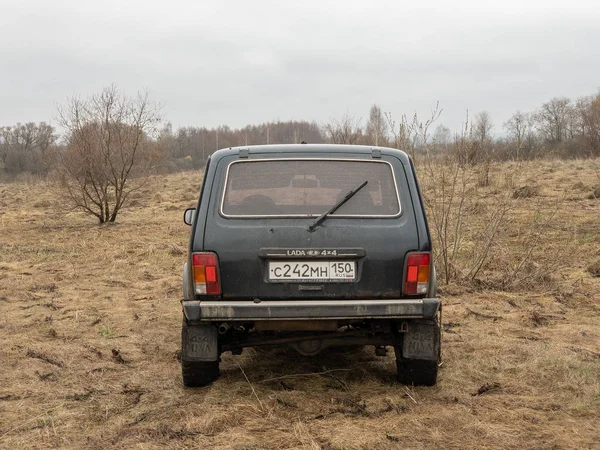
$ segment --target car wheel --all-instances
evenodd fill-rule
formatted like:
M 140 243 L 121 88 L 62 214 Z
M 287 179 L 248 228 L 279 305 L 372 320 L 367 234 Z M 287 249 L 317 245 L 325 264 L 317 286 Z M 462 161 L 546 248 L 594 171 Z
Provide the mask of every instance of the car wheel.
M 436 385 L 438 369 L 438 361 L 406 359 L 401 356 L 401 349 L 397 346 L 396 349 L 397 380 L 401 383 L 406 385 L 425 386 L 431 386 Z
M 182 360 L 181 364 L 182 366 L 182 377 L 184 386 L 189 387 L 199 387 L 208 385 L 218 378 L 219 374 L 219 362 L 191 361 Z

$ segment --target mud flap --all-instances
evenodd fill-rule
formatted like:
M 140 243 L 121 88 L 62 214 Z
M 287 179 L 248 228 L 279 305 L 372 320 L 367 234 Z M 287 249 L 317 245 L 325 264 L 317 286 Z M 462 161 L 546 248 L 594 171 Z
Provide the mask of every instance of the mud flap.
M 436 324 L 410 323 L 408 332 L 403 335 L 402 357 L 409 359 L 416 359 L 436 361 L 438 360 L 440 348 L 440 332 L 439 328 Z
M 217 328 L 210 324 L 204 324 L 190 325 L 184 324 L 182 331 L 182 359 L 189 361 L 217 361 L 219 357 L 217 334 Z

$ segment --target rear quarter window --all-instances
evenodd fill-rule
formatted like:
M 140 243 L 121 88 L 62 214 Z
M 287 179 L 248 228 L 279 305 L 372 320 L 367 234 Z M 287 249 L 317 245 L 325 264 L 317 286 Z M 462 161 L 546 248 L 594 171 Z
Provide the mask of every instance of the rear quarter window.
M 274 159 L 237 161 L 229 163 L 221 207 L 221 214 L 226 217 L 308 217 L 317 216 L 327 211 L 350 191 L 367 180 L 368 184 L 335 212 L 331 217 L 395 217 L 400 214 L 401 208 L 392 165 L 384 161 L 327 159 Z

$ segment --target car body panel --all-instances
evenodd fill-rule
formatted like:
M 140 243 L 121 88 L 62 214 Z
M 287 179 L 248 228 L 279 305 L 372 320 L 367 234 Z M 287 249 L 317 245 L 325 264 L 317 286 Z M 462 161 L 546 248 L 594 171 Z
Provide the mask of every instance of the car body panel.
M 301 146 L 264 146 L 222 150 L 213 154 L 207 167 L 190 247 L 190 254 L 196 251 L 216 252 L 219 258 L 223 299 L 310 299 L 321 298 L 340 299 L 401 298 L 404 257 L 408 251 L 428 250 L 430 245 L 424 216 L 416 210 L 413 192 L 417 189 L 414 178 L 406 175 L 412 170 L 408 157 L 402 151 L 391 149 L 380 149 L 376 158 L 393 165 L 402 209 L 400 217 L 372 218 L 330 217 L 311 233 L 307 227 L 314 221 L 314 217 L 296 218 L 226 218 L 220 211 L 224 188 L 224 180 L 230 163 L 244 159 L 287 158 L 328 158 L 373 160 L 373 148 L 357 146 Z M 263 248 L 312 249 L 327 248 L 331 249 L 362 248 L 366 253 L 365 257 L 351 259 L 357 263 L 357 281 L 352 283 L 316 283 L 309 289 L 301 289 L 302 283 L 270 283 L 267 279 L 267 261 L 258 255 Z M 188 294 L 193 291 L 188 280 Z

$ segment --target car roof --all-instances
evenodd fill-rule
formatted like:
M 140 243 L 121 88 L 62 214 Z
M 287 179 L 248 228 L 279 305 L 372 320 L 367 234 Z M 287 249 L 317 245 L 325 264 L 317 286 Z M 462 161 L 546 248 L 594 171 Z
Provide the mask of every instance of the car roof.
M 323 156 L 335 156 L 339 154 L 355 154 L 374 155 L 378 152 L 383 155 L 395 156 L 407 164 L 410 161 L 408 155 L 404 152 L 397 149 L 386 147 L 359 145 L 331 144 L 272 144 L 270 145 L 259 145 L 232 147 L 216 151 L 212 154 L 212 158 L 220 158 L 235 155 L 246 152 L 250 155 L 255 155 L 259 154 L 266 155 L 283 154 L 288 153 L 296 155 L 299 154 L 309 154 L 313 157 L 315 153 L 323 154 Z

